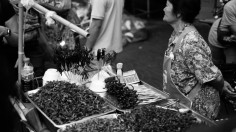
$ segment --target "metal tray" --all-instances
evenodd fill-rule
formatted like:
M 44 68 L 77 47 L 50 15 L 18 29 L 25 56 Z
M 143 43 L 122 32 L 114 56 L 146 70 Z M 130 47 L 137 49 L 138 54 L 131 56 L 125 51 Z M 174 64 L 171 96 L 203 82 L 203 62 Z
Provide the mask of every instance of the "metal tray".
M 214 126 L 218 124 L 215 122 L 215 121 L 208 118 L 204 116 L 190 108 L 181 103 L 177 103 L 181 106 L 180 107 L 184 108 L 189 109 L 191 110 L 193 115 L 205 123 L 209 126 Z
M 153 104 L 158 105 L 162 100 L 166 100 L 168 96 L 169 95 L 167 95 L 161 91 L 143 82 L 141 82 L 141 83 L 133 85 L 132 86 L 133 89 L 137 91 L 139 102 L 138 106 L 142 105 L 146 105 Z M 112 96 L 105 92 L 102 97 L 108 102 L 115 107 L 116 107 L 117 110 L 122 111 L 129 111 L 129 109 L 122 109 L 119 105 L 115 97 Z
M 114 119 L 118 117 L 119 114 L 115 112 L 112 113 L 111 113 L 104 115 L 98 116 L 93 118 L 89 118 L 82 120 L 79 121 L 73 124 L 66 125 L 68 126 L 77 125 L 75 124 L 87 123 L 85 122 L 89 121 L 100 118 L 110 119 Z M 63 132 L 64 128 L 60 129 L 58 129 L 57 132 Z
M 129 113 L 132 111 L 130 110 L 125 112 L 124 111 L 120 112 L 122 111 L 119 111 L 105 115 L 104 115 L 97 117 L 92 118 L 80 121 L 81 122 L 77 122 L 77 124 L 85 123 L 89 121 L 91 121 L 95 119 L 95 120 L 100 118 L 111 119 L 117 119 L 117 116 L 118 118 L 120 114 L 125 113 Z M 201 119 L 199 120 L 206 122 L 208 126 L 216 125 L 215 123 L 210 120 L 203 118 L 202 119 L 200 115 L 200 118 L 199 117 L 199 115 L 193 111 L 192 110 L 192 114 L 196 119 Z M 178 109 L 170 108 L 168 106 L 164 107 L 160 106 L 156 106 L 156 108 L 166 109 L 174 112 L 178 112 Z M 58 129 L 58 131 L 56 132 L 63 132 L 63 129 Z
M 138 91 L 136 92 L 141 95 L 143 97 L 146 97 L 146 101 L 145 98 L 144 99 L 144 101 L 138 104 L 139 106 L 142 105 L 155 105 L 161 107 L 167 108 L 169 109 L 173 108 L 180 109 L 187 109 L 191 110 L 194 116 L 204 122 L 209 126 L 216 125 L 216 124 L 214 121 L 207 118 L 197 112 L 178 102 L 178 100 L 172 99 L 169 98 L 168 94 L 142 81 L 141 82 L 141 83 L 133 88 Z M 105 93 L 104 99 L 106 100 L 114 106 L 115 106 L 118 111 L 123 112 L 130 112 L 131 109 L 121 109 L 117 102 L 117 100 L 109 94 Z M 139 94 L 139 99 L 140 97 L 140 95 Z M 157 96 L 152 96 L 155 95 Z M 150 93 L 151 92 L 153 93 Z M 155 98 L 156 97 L 158 98 Z
M 67 125 L 71 125 L 77 123 L 82 122 L 86 120 L 92 119 L 93 118 L 98 117 L 112 113 L 114 113 L 116 110 L 116 108 L 107 102 L 105 101 L 111 109 L 111 110 L 108 111 L 100 114 L 97 114 L 82 118 L 82 119 L 77 121 L 73 121 L 70 123 L 68 123 L 60 125 L 57 124 L 51 119 L 39 108 L 35 102 L 31 100 L 29 96 L 31 96 L 36 93 L 37 93 L 40 88 L 37 88 L 37 89 L 26 92 L 24 94 L 26 97 L 39 112 L 40 119 L 42 120 L 51 132 L 57 132 L 58 129 L 64 129 Z M 100 96 L 95 93 L 92 93 L 98 96 L 99 98 Z
M 148 87 L 156 90 L 156 91 L 167 98 L 164 99 L 156 102 L 156 105 L 164 107 L 175 106 L 173 107 L 178 107 L 180 109 L 182 108 L 191 110 L 194 116 L 196 117 L 207 124 L 207 125 L 212 126 L 217 125 L 215 121 L 207 118 L 202 115 L 199 113 L 195 111 L 181 103 L 178 102 L 178 100 L 172 99 L 170 99 L 168 94 L 155 88 L 148 84 L 144 82 L 141 83 Z
M 181 103 L 178 102 L 178 100 L 172 99 L 164 99 L 166 100 L 161 100 L 157 106 L 158 107 L 171 110 L 177 111 L 181 109 L 189 110 L 191 111 L 193 116 L 200 120 L 209 126 L 212 126 L 217 125 L 215 121 L 203 116 L 204 115 L 202 115 L 190 108 Z

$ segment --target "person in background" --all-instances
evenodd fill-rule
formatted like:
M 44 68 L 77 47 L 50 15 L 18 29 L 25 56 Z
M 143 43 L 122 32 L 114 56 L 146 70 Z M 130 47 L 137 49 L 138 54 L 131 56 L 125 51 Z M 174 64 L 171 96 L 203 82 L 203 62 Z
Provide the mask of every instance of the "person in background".
M 212 53 L 213 63 L 219 67 L 221 67 L 225 65 L 230 63 L 232 64 L 236 64 L 236 0 L 232 0 L 225 4 L 222 17 L 216 20 L 211 27 L 208 37 L 209 45 L 211 49 Z M 219 42 L 218 39 L 218 34 L 223 32 L 227 35 L 226 37 L 228 41 L 229 42 Z M 220 29 L 217 31 L 218 27 Z
M 224 92 L 230 94 L 234 94 L 232 88 L 228 82 L 224 81 L 221 72 L 213 63 L 211 59 L 211 53 L 210 49 L 207 44 L 203 38 L 192 24 L 194 21 L 200 10 L 201 0 L 167 0 L 166 5 L 164 9 L 164 14 L 163 20 L 172 26 L 174 30 L 171 35 L 169 41 L 167 50 L 165 51 L 163 67 L 163 91 L 170 95 L 169 97 L 177 100 L 188 107 L 210 119 L 215 119 L 218 114 L 220 106 L 220 98 L 219 93 Z
M 26 11 L 24 7 L 24 14 L 25 14 L 23 19 L 24 21 L 24 29 L 23 27 L 24 32 L 23 36 L 24 36 L 23 44 L 24 48 L 24 56 L 27 56 L 25 57 L 30 58 L 30 61 L 34 68 L 34 74 L 36 77 L 41 76 L 42 72 L 43 72 L 41 56 L 44 54 L 44 50 L 40 44 L 38 42 L 38 37 L 39 35 L 38 30 L 40 27 L 41 26 L 39 22 L 39 14 L 33 9 L 32 8 L 27 11 Z M 6 26 L 10 28 L 12 32 L 18 34 L 19 32 L 19 24 L 19 10 L 18 6 L 19 0 L 9 0 L 15 11 L 15 15 L 12 17 L 10 21 Z
M 85 46 L 95 52 L 95 55 L 98 49 L 106 48 L 106 51 L 114 51 L 117 53 L 121 52 L 123 50 L 122 43 L 122 33 L 121 29 L 123 9 L 124 5 L 124 0 L 91 0 L 92 9 L 91 16 L 91 23 L 89 29 L 90 36 L 89 37 L 86 42 Z
M 216 20 L 215 20 L 210 29 L 208 36 L 209 46 L 211 50 L 212 54 L 212 60 L 214 64 L 218 67 L 220 67 L 226 63 L 226 58 L 224 52 L 224 47 L 222 45 L 218 45 L 220 44 L 217 39 L 217 29 L 219 24 L 221 20 L 221 18 L 220 18 Z
M 231 86 L 236 88 L 236 81 L 235 83 L 236 77 L 236 26 L 236 0 L 231 0 L 225 4 L 222 17 L 215 20 L 211 27 L 211 28 L 208 35 L 209 46 L 211 50 L 213 63 L 222 71 L 223 76 L 231 85 Z M 221 110 L 219 117 L 224 118 L 231 115 L 236 112 L 234 107 L 236 107 L 236 96 L 232 96 L 228 97 L 224 95 L 221 96 L 221 101 L 222 105 Z M 218 40 L 219 36 L 217 35 L 222 35 L 222 33 L 226 35 L 225 38 L 229 41 L 223 42 L 220 40 Z
M 74 33 L 70 28 L 56 21 L 55 20 L 55 24 L 51 25 L 46 25 L 46 20 L 44 15 L 39 13 L 34 9 L 32 8 L 27 11 L 23 12 L 26 14 L 24 18 L 25 18 L 24 39 L 24 48 L 25 56 L 29 58 L 34 67 L 34 72 L 36 77 L 40 77 L 44 75 L 44 72 L 48 69 L 52 68 L 56 68 L 56 66 L 53 61 L 53 59 L 54 47 L 62 42 L 66 42 L 64 43 L 70 47 L 70 48 L 75 46 Z M 77 23 L 78 21 L 75 13 L 71 9 L 71 0 L 63 0 L 51 1 L 38 0 L 34 1 L 51 11 L 55 12 L 60 16 L 69 21 L 73 23 Z M 19 0 L 10 0 L 10 2 L 14 8 L 16 13 L 18 13 L 18 4 Z M 18 34 L 18 27 L 12 32 L 17 32 Z M 11 27 L 10 25 L 9 28 Z

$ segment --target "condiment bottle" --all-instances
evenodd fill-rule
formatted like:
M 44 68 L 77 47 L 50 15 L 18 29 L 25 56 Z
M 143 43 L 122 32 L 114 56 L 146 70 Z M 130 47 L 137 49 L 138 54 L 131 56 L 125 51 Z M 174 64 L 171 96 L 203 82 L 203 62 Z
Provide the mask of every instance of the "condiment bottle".
M 23 93 L 24 93 L 30 90 L 34 89 L 34 82 L 33 84 L 34 77 L 34 73 L 33 69 L 34 70 L 33 66 L 30 62 L 30 59 L 28 58 L 24 58 L 23 63 L 24 61 L 24 65 L 21 71 L 21 89 Z M 26 96 L 23 96 L 22 101 L 24 102 L 28 102 L 28 100 L 24 98 Z
M 125 82 L 123 80 L 123 73 L 122 69 L 123 67 L 123 63 L 117 63 L 116 68 L 117 66 L 117 76 L 121 83 Z

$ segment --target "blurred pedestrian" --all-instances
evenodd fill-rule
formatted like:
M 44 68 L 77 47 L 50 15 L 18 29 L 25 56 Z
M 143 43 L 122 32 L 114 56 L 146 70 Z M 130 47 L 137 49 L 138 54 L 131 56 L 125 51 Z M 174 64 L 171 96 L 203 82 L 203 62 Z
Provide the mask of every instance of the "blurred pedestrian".
M 224 5 L 224 8 L 222 17 L 216 20 L 212 25 L 210 31 L 208 35 L 209 46 L 211 50 L 213 63 L 221 70 L 224 78 L 229 82 L 232 87 L 236 88 L 236 35 L 236 0 L 231 0 Z M 236 103 L 236 96 L 222 95 L 221 98 L 222 102 L 221 113 L 219 116 L 219 118 L 231 116 L 231 114 L 235 113 Z
M 90 49 L 95 52 L 95 54 L 98 49 L 106 48 L 106 51 L 114 51 L 117 53 L 121 52 L 123 50 L 122 41 L 122 30 L 121 32 L 122 24 L 122 17 L 124 4 L 124 0 L 91 0 L 92 9 L 91 18 L 91 23 L 89 29 L 90 36 L 89 37 L 85 45 L 88 49 Z
M 223 12 L 223 16 L 215 21 L 211 27 L 208 37 L 208 39 L 212 53 L 213 61 L 216 66 L 221 67 L 227 64 L 236 64 L 236 0 L 232 0 L 225 4 Z

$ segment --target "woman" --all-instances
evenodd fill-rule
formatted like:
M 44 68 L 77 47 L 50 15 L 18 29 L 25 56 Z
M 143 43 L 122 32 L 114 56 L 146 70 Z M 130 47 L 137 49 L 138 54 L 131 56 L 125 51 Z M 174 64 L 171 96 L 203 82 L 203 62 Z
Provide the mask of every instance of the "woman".
M 192 24 L 195 18 L 198 14 L 200 10 L 200 0 L 167 0 L 166 6 L 164 9 L 165 14 L 163 20 L 172 26 L 174 30 L 169 40 L 168 47 L 165 53 L 163 68 L 163 90 L 169 94 L 170 98 L 178 99 L 181 103 L 194 110 L 211 119 L 215 119 L 219 111 L 220 103 L 220 98 L 219 93 L 222 91 L 232 94 L 232 89 L 228 83 L 223 80 L 222 75 L 219 69 L 212 63 L 211 58 L 211 52 L 207 44 L 199 33 Z

